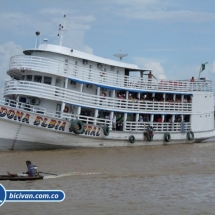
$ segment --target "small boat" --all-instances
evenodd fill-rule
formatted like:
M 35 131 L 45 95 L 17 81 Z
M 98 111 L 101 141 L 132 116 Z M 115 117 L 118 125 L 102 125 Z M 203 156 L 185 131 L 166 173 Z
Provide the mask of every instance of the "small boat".
M 37 180 L 42 179 L 45 177 L 40 175 L 33 177 L 23 176 L 19 176 L 16 174 L 12 174 L 10 175 L 0 175 L 0 181 L 3 180 L 18 181 L 22 181 Z

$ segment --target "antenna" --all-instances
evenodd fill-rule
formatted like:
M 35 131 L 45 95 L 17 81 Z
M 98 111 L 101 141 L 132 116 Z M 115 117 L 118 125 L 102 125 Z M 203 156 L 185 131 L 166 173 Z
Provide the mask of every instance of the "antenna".
M 122 54 L 121 51 L 121 49 L 119 54 L 116 54 L 112 55 L 120 59 L 121 60 L 123 60 L 121 59 L 129 54 Z
M 49 39 L 45 38 L 43 40 L 46 45 L 48 41 L 48 40 Z
M 39 31 L 35 32 L 36 36 L 36 38 L 35 49 L 38 48 L 38 38 L 40 34 L 40 32 Z
M 56 36 L 60 36 L 60 41 L 59 45 L 61 46 L 63 41 L 63 34 L 65 29 L 66 23 L 66 15 L 64 15 L 64 24 L 62 25 L 63 24 L 59 24 L 59 29 L 60 33 Z

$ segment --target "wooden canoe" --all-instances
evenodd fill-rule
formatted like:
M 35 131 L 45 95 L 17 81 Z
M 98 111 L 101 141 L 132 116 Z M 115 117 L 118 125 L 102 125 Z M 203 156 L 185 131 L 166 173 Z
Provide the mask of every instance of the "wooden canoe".
M 38 176 L 33 177 L 23 176 L 18 176 L 15 174 L 11 175 L 0 175 L 0 180 L 7 180 L 16 181 L 20 181 L 35 180 L 39 180 L 44 178 L 45 177 L 40 175 Z

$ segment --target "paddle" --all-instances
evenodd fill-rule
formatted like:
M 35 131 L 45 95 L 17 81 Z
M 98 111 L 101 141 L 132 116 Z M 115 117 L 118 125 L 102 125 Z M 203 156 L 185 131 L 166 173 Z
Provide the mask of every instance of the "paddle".
M 53 175 L 57 176 L 57 174 L 50 173 L 44 172 L 39 171 L 38 173 L 46 174 Z

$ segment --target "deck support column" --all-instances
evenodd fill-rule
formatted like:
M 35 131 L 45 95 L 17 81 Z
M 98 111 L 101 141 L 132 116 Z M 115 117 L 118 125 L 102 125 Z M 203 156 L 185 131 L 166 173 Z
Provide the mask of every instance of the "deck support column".
M 163 132 L 164 128 L 163 129 L 164 124 L 163 122 L 164 122 L 165 115 L 162 115 L 162 120 L 161 127 L 163 128 L 161 128 Z
M 153 123 L 154 119 L 154 115 L 152 114 L 151 113 L 150 119 L 150 123 Z
M 176 94 L 173 94 L 173 101 L 176 102 Z
M 138 126 L 139 127 L 138 123 L 139 119 L 139 113 L 136 114 L 135 123 L 136 121 L 135 126 L 136 124 L 135 128 L 136 132 L 138 130 L 137 127 Z
M 94 116 L 95 118 L 93 124 L 96 125 L 97 121 L 98 113 L 98 109 L 95 109 Z
M 129 92 L 127 90 L 125 95 L 126 103 L 125 108 L 128 109 L 128 100 Z
M 112 93 L 112 98 L 115 98 L 115 92 L 117 91 L 113 90 Z
M 172 115 L 172 129 L 170 130 L 174 131 L 174 127 L 175 119 L 175 115 Z
M 126 125 L 127 117 L 127 113 L 124 113 L 123 127 L 123 131 L 126 131 Z
M 63 113 L 66 105 L 65 102 L 62 102 L 61 105 L 61 113 Z M 65 78 L 65 84 L 64 88 L 67 89 L 68 85 L 68 78 Z
M 81 83 L 80 86 L 80 92 L 83 92 L 83 83 Z
M 68 78 L 65 78 L 65 89 L 69 88 L 68 87 Z
M 112 121 L 114 113 L 113 111 L 111 112 L 110 113 L 110 119 L 111 121 L 110 130 L 112 130 Z
M 19 96 L 20 98 L 19 94 L 16 98 L 16 108 L 18 108 L 19 104 Z
M 97 87 L 97 95 L 96 93 L 98 100 L 97 101 L 97 105 L 100 105 L 100 87 Z
M 77 115 L 80 115 L 81 111 L 81 107 L 79 106 L 77 109 Z M 79 119 L 79 116 L 78 117 Z

